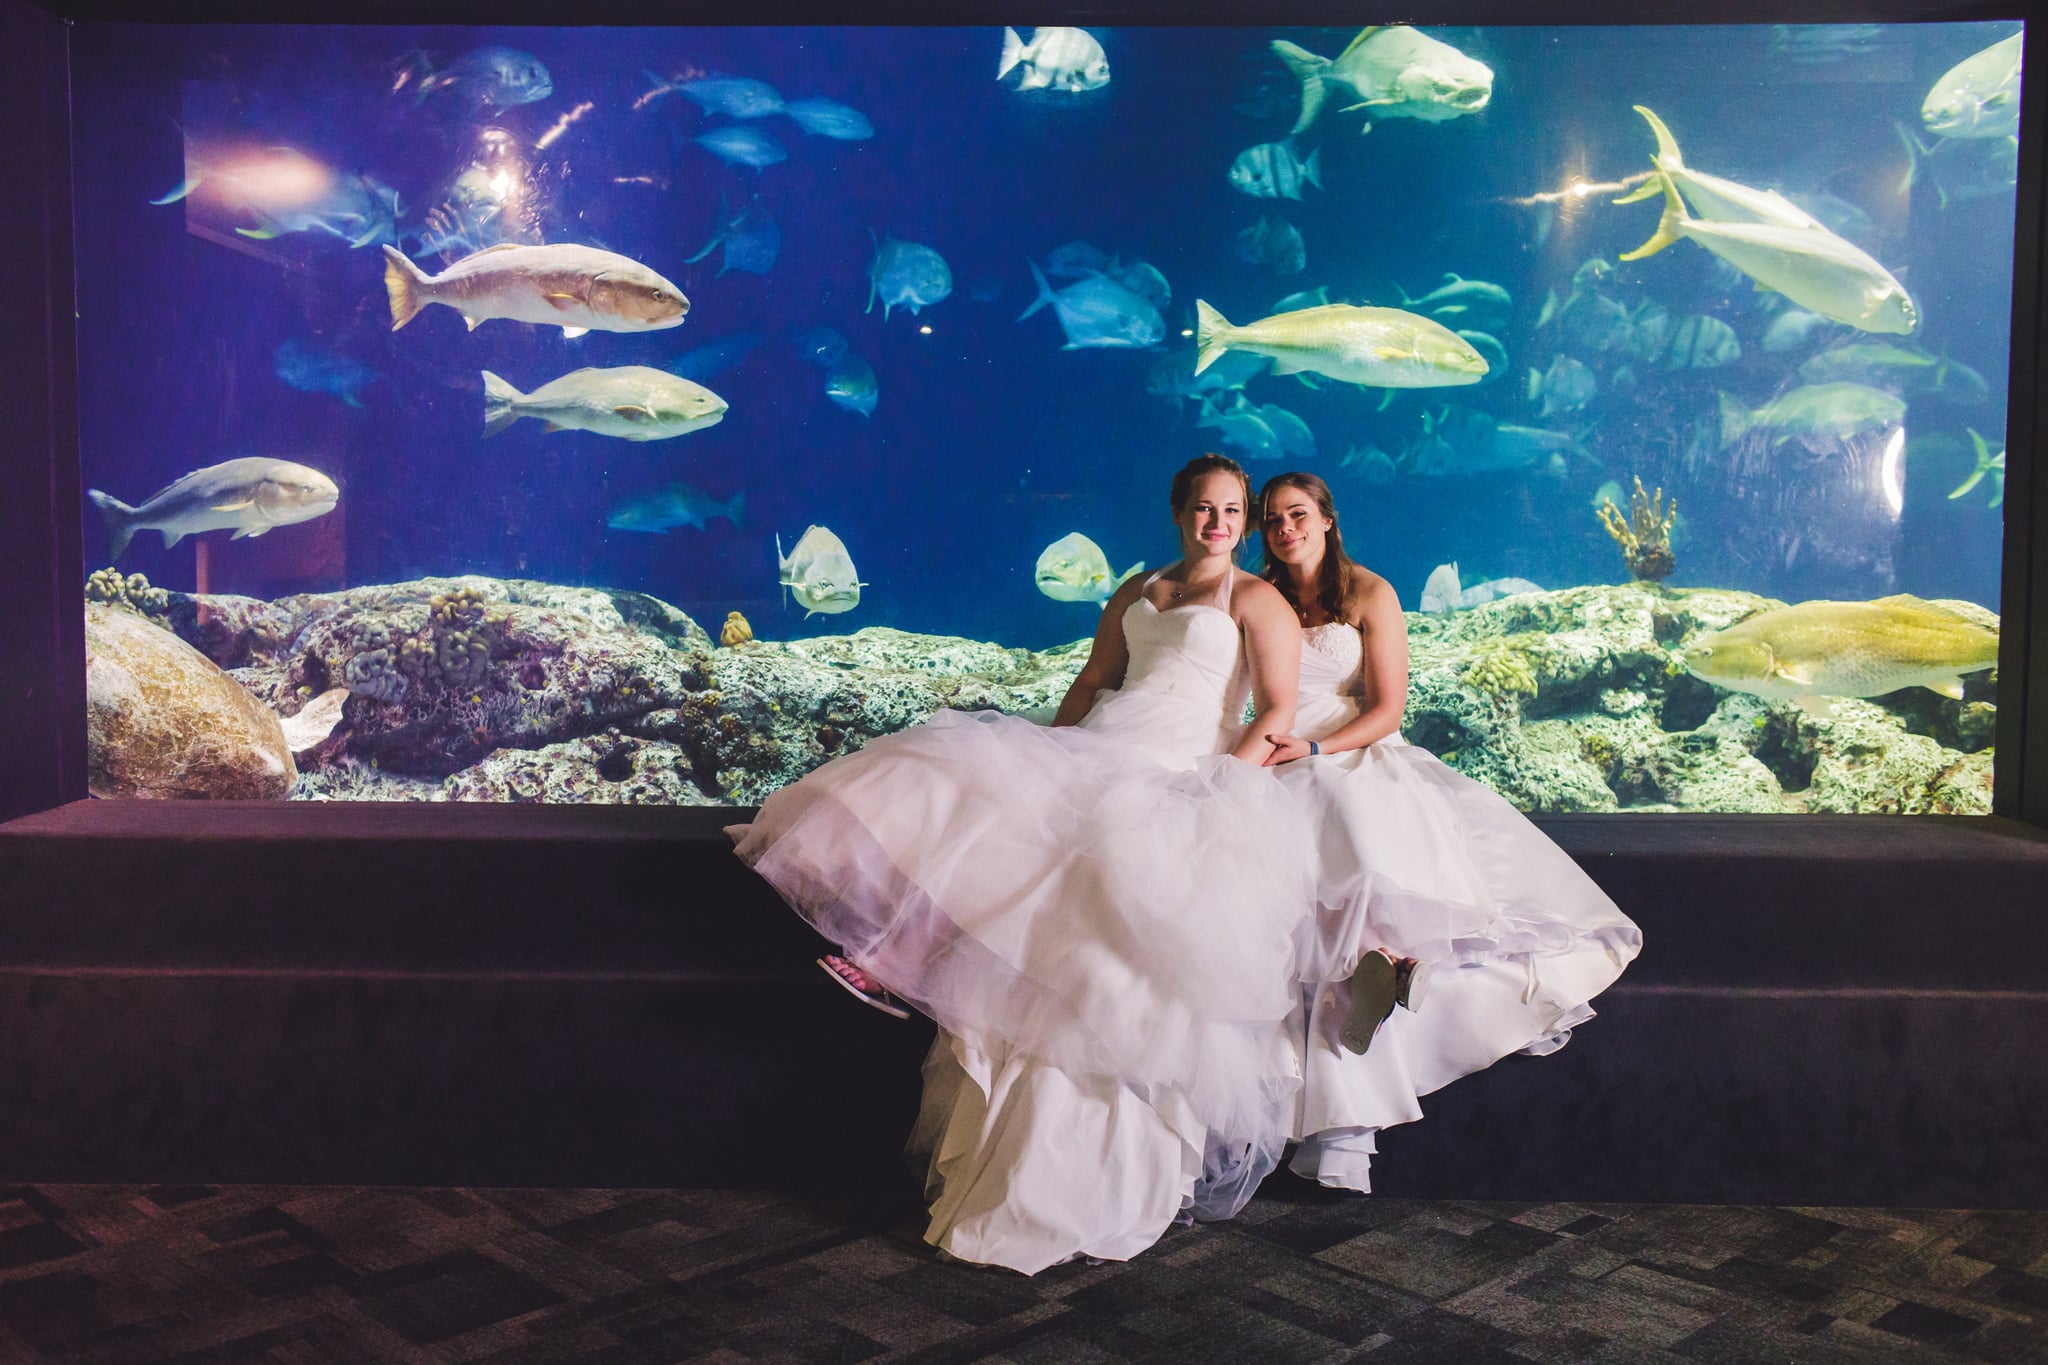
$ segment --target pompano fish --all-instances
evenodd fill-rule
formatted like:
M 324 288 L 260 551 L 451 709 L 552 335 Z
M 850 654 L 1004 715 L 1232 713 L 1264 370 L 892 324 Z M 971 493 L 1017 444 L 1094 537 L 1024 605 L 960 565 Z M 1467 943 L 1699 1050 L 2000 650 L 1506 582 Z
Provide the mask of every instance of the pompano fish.
M 837 535 L 821 525 L 810 525 L 787 556 L 783 554 L 778 534 L 776 541 L 780 584 L 790 589 L 797 602 L 806 609 L 806 619 L 813 614 L 840 614 L 858 605 L 860 589 L 868 585 L 859 581 L 846 547 Z
M 820 97 L 809 97 L 787 102 L 781 110 L 808 133 L 838 140 L 862 140 L 872 137 L 875 131 L 870 121 L 860 111 L 832 100 Z
M 782 242 L 781 229 L 772 216 L 755 201 L 733 214 L 721 189 L 720 194 L 720 226 L 710 240 L 695 254 L 685 259 L 687 264 L 694 264 L 723 243 L 724 249 L 719 276 L 730 270 L 759 274 L 769 273 L 778 257 Z
M 1477 383 L 1487 372 L 1487 363 L 1468 342 L 1436 321 L 1397 309 L 1337 304 L 1274 315 L 1239 328 L 1204 301 L 1197 300 L 1198 355 L 1195 372 L 1197 376 L 1227 350 L 1242 350 L 1272 357 L 1276 374 L 1310 371 L 1349 383 L 1390 388 L 1442 387 Z
M 1422 591 L 1420 610 L 1429 613 L 1441 613 L 1478 606 L 1513 595 L 1543 591 L 1540 586 L 1525 578 L 1507 577 L 1483 581 L 1467 587 L 1461 587 L 1458 565 L 1455 561 L 1440 565 L 1429 575 Z
M 1106 601 L 1124 581 L 1143 570 L 1145 566 L 1142 560 L 1120 575 L 1113 573 L 1103 551 L 1097 543 L 1083 533 L 1073 532 L 1047 546 L 1037 558 L 1034 573 L 1036 585 L 1041 593 L 1055 601 L 1101 603 Z
M 462 315 L 471 330 L 491 317 L 562 327 L 565 337 L 579 336 L 592 329 L 617 332 L 655 331 L 682 324 L 690 302 L 674 284 L 647 266 L 615 253 L 581 245 L 534 246 L 506 243 L 473 253 L 431 277 L 393 247 L 385 246 L 385 278 L 395 330 L 407 325 L 426 304 L 443 303 Z
M 1838 382 L 1797 387 L 1749 411 L 1727 394 L 1720 395 L 1720 443 L 1723 449 L 1757 429 L 1765 432 L 1773 445 L 1795 439 L 1815 454 L 1825 454 L 1844 441 L 1860 435 L 1895 427 L 1906 417 L 1906 402 L 1893 394 L 1858 383 Z
M 1974 447 L 1975 467 L 1963 483 L 1947 496 L 1951 500 L 1962 497 L 1988 475 L 1993 481 L 1987 507 L 1996 508 L 2003 504 L 2007 452 L 2002 449 L 1994 456 L 1984 438 L 1973 429 L 1965 428 Z
M 1166 331 L 1163 319 L 1152 303 L 1105 274 L 1089 275 L 1056 293 L 1035 263 L 1028 263 L 1038 288 L 1038 296 L 1017 320 L 1021 322 L 1049 304 L 1053 307 L 1067 339 L 1064 349 L 1107 347 L 1146 347 L 1158 344 Z
M 88 490 L 88 497 L 104 516 L 109 530 L 109 558 L 117 560 L 137 530 L 151 529 L 161 532 L 167 550 L 185 536 L 209 530 L 234 528 L 234 539 L 262 536 L 275 527 L 311 520 L 333 510 L 340 492 L 330 477 L 301 463 L 264 457 L 236 458 L 189 473 L 156 493 L 139 506 L 130 506 L 99 490 Z
M 486 437 L 498 434 L 523 417 L 541 420 L 550 431 L 583 430 L 634 441 L 669 439 L 719 423 L 728 408 L 725 400 L 701 385 L 666 371 L 642 366 L 585 368 L 570 372 L 525 394 L 491 371 L 483 371 Z
M 1029 45 L 1023 42 L 1014 27 L 1006 27 L 997 77 L 999 81 L 1021 65 L 1023 72 L 1018 89 L 1024 91 L 1049 88 L 1078 94 L 1103 87 L 1110 82 L 1110 67 L 1101 43 L 1084 29 L 1069 27 L 1038 27 Z
M 1356 97 L 1345 111 L 1364 108 L 1379 118 L 1409 118 L 1436 123 L 1481 111 L 1490 100 L 1493 71 L 1459 50 L 1408 26 L 1365 27 L 1335 60 L 1324 58 L 1283 40 L 1272 41 L 1270 49 L 1283 60 L 1301 83 L 1302 106 L 1291 135 L 1299 135 L 1313 124 L 1333 86 Z
M 1243 151 L 1235 158 L 1228 172 L 1230 183 L 1241 192 L 1254 197 L 1301 199 L 1304 183 L 1321 189 L 1320 149 L 1311 152 L 1306 159 L 1300 157 L 1290 140 L 1259 144 Z
M 1959 62 L 1936 81 L 1923 101 L 1921 120 L 1927 131 L 1946 138 L 1967 139 L 2001 138 L 2015 135 L 2019 127 L 2023 33 L 2015 33 Z
M 1684 668 L 1694 676 L 1722 688 L 1794 703 L 1815 714 L 1829 714 L 1829 697 L 1873 697 L 1917 685 L 1954 699 L 1963 697 L 1962 675 L 1996 666 L 1999 634 L 1946 607 L 1904 594 L 1865 602 L 1816 600 L 1768 610 L 1690 643 L 1680 655 Z
M 1902 192 L 1909 191 L 1924 174 L 1934 185 L 1939 207 L 1946 209 L 1951 203 L 1983 198 L 2014 190 L 2018 175 L 2018 140 L 2016 136 L 1993 139 L 1937 138 L 1932 148 L 1925 146 L 1901 121 L 1894 124 L 1907 153 L 1908 164 L 1900 186 Z
M 759 129 L 734 123 L 713 128 L 691 140 L 729 164 L 745 165 L 756 170 L 786 161 L 787 150 L 774 138 Z
M 849 351 L 829 365 L 824 390 L 828 399 L 841 408 L 866 417 L 871 416 L 878 405 L 878 380 L 872 367 L 860 356 Z
M 708 113 L 717 113 L 740 119 L 754 119 L 785 111 L 783 97 L 770 84 L 753 78 L 726 76 L 706 76 L 673 83 L 668 87 L 685 95 Z
M 883 236 L 878 238 L 869 230 L 875 245 L 870 267 L 871 294 L 866 311 L 871 311 L 878 298 L 883 303 L 885 322 L 893 306 L 905 306 L 913 314 L 948 297 L 953 289 L 950 268 L 939 252 L 928 246 Z
M 1227 410 L 1208 400 L 1203 401 L 1201 415 L 1195 423 L 1197 428 L 1216 430 L 1222 444 L 1237 451 L 1247 461 L 1278 460 L 1286 453 L 1278 434 L 1265 419 L 1257 405 L 1248 403 L 1240 393 L 1236 407 Z
M 1666 206 L 1656 232 L 1645 244 L 1619 258 L 1630 262 L 1655 254 L 1684 237 L 1695 241 L 1761 285 L 1816 314 L 1867 331 L 1908 335 L 1918 327 L 1918 312 L 1907 290 L 1874 259 L 1774 191 L 1763 191 L 1687 169 L 1671 132 L 1649 108 L 1634 106 L 1650 125 L 1657 142 L 1653 176 L 1644 186 L 1615 202 L 1630 203 L 1662 192 Z M 1695 219 L 1687 209 L 1688 200 L 1701 216 Z
M 744 488 L 722 503 L 687 483 L 676 482 L 647 495 L 623 503 L 610 512 L 606 523 L 609 528 L 652 534 L 665 534 L 675 527 L 704 528 L 710 520 L 723 517 L 735 527 L 740 526 L 745 504 Z

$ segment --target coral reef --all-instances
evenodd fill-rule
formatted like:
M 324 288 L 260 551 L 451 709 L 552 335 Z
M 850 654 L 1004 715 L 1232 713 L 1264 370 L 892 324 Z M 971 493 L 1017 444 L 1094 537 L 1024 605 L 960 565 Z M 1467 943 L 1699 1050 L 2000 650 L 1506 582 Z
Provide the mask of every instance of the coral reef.
M 1632 576 L 1641 582 L 1661 582 L 1673 572 L 1675 561 L 1670 543 L 1671 530 L 1678 510 L 1675 496 L 1665 507 L 1661 486 L 1653 495 L 1646 493 L 1639 477 L 1634 477 L 1629 518 L 1625 520 L 1611 499 L 1603 501 L 1597 511 L 1603 526 L 1622 549 L 1625 562 Z
M 738 611 L 729 612 L 720 634 L 720 644 L 725 647 L 732 647 L 752 641 L 754 637 L 751 627 L 744 616 Z
M 85 599 L 90 602 L 122 606 L 149 616 L 161 616 L 169 609 L 170 595 L 166 590 L 151 587 L 146 577 L 138 572 L 124 576 L 112 566 L 91 572 L 85 584 Z
M 1087 655 L 1087 640 L 1040 651 L 883 628 L 722 649 L 682 611 L 643 594 L 468 577 L 372 587 L 265 602 L 172 595 L 165 620 L 226 661 L 247 690 L 286 713 L 339 686 L 348 688 L 342 724 L 305 759 L 295 795 L 308 799 L 583 801 L 752 804 L 830 758 L 952 706 L 1048 719 Z M 1740 591 L 1634 583 L 1522 594 L 1451 615 L 1410 615 L 1411 681 L 1404 733 L 1526 810 L 1910 811 L 1988 813 L 1996 676 L 1972 673 L 1960 701 L 1922 689 L 1838 703 L 1834 719 L 1816 719 L 1793 705 L 1715 688 L 1673 665 L 1688 642 L 1778 604 Z M 1997 617 L 1969 603 L 1942 603 L 1993 626 Z

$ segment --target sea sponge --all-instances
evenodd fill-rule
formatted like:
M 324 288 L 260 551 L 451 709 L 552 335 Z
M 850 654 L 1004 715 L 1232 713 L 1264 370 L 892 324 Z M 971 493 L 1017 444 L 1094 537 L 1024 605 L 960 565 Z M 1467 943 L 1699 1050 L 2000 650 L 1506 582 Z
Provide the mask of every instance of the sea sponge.
M 1538 690 L 1535 667 L 1529 655 L 1521 649 L 1513 647 L 1495 647 L 1479 655 L 1464 669 L 1463 682 L 1476 690 L 1498 697 L 1507 697 L 1521 692 L 1534 696 Z
M 728 615 L 720 634 L 720 644 L 726 647 L 732 647 L 752 641 L 754 636 L 749 623 L 739 611 L 731 611 Z

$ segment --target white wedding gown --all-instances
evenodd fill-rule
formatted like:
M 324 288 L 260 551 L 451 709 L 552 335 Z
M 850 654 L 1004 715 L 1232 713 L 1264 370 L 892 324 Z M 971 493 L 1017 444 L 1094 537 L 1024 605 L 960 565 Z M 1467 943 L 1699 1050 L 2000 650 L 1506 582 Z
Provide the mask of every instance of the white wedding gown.
M 1377 1131 L 1423 1117 L 1419 1098 L 1517 1051 L 1540 1055 L 1563 1046 L 1575 1026 L 1594 1016 L 1589 1001 L 1615 980 L 1641 950 L 1641 932 L 1573 861 L 1500 796 L 1396 734 L 1363 749 L 1297 761 L 1281 768 L 1283 785 L 1314 805 L 1319 823 L 1319 886 L 1324 898 L 1346 906 L 1340 932 L 1352 933 L 1360 902 L 1367 918 L 1366 942 L 1433 963 L 1433 978 L 1417 1012 L 1396 1009 L 1364 1055 L 1348 1053 L 1337 1042 L 1350 1000 L 1343 980 L 1306 990 L 1293 1029 L 1303 1080 L 1292 1135 L 1300 1140 L 1290 1169 L 1325 1184 L 1366 1191 Z M 1362 637 L 1351 625 L 1335 623 L 1305 630 L 1295 734 L 1321 739 L 1359 715 L 1363 698 Z
M 1248 688 L 1238 627 L 1231 617 L 1223 600 L 1161 610 L 1141 597 L 1122 619 L 1130 660 L 1122 688 L 1102 694 L 1079 726 L 1051 729 L 1003 714 L 950 712 L 837 759 L 768 798 L 753 825 L 735 828 L 738 853 L 848 957 L 939 1023 L 910 1150 L 928 1156 L 929 1241 L 956 1258 L 1032 1272 L 1078 1255 L 1124 1260 L 1151 1245 L 1184 1211 L 1205 1218 L 1233 1215 L 1282 1155 L 1301 1089 L 1291 1029 L 1307 983 L 1349 975 L 1361 948 L 1363 903 L 1317 907 L 1317 822 L 1272 772 L 1227 756 L 1240 731 Z

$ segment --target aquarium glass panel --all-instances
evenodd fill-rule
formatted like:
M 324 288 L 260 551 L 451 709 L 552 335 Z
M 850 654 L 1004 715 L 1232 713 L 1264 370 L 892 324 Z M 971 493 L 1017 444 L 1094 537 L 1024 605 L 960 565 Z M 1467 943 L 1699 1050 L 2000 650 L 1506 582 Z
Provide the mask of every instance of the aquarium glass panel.
M 74 44 L 78 329 L 96 793 L 742 805 L 941 706 L 1052 716 L 1119 581 L 1174 560 L 1168 478 L 1203 451 L 1328 480 L 1351 556 L 1398 590 L 1412 651 L 1404 735 L 1529 810 L 1989 811 L 2019 111 L 2017 22 L 1895 25 L 1307 29 L 79 27 Z

